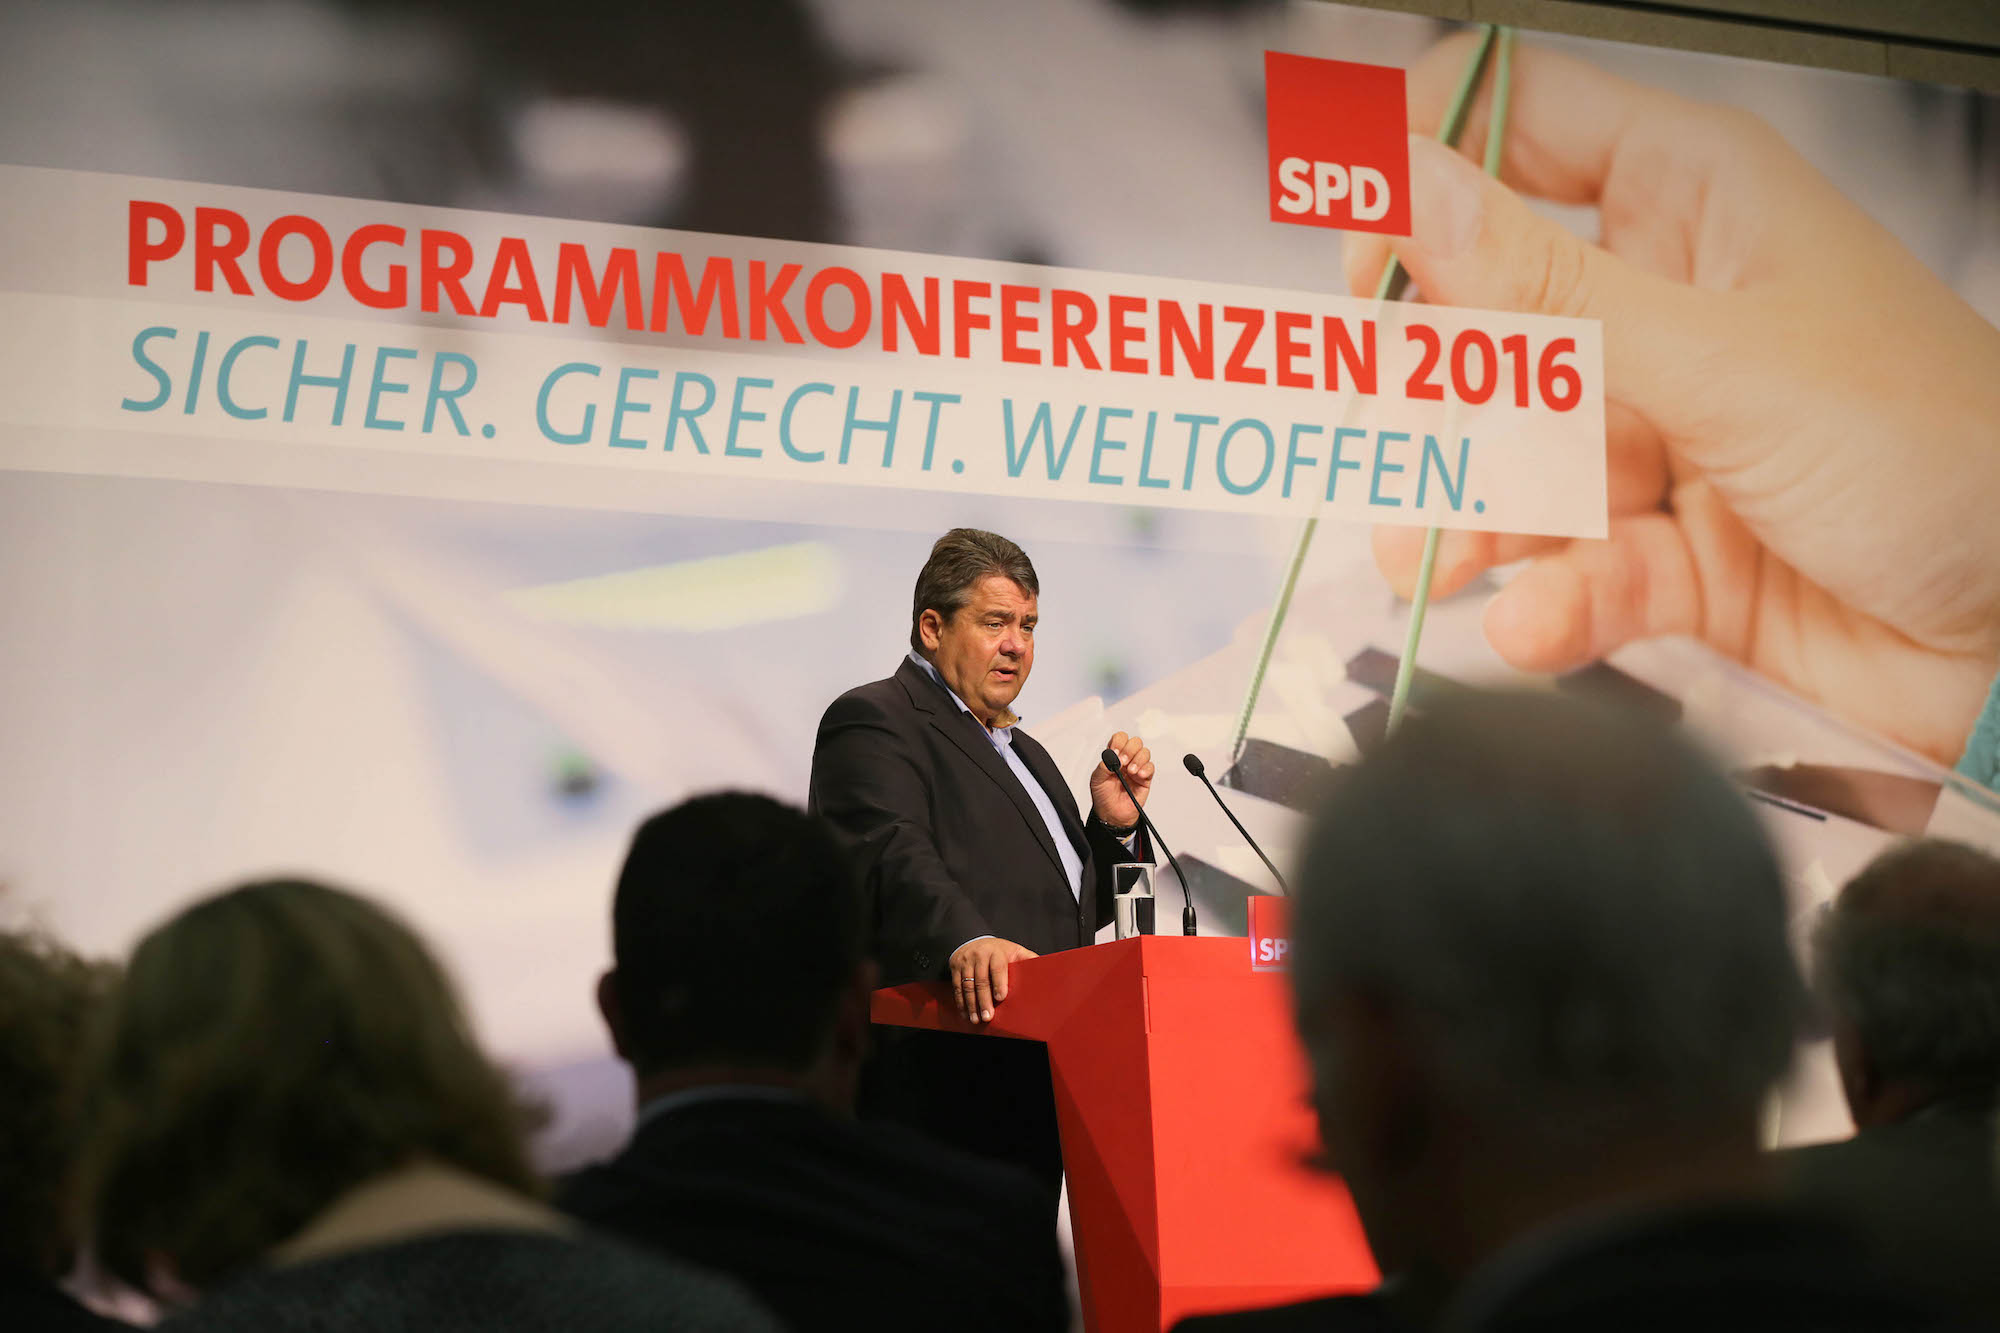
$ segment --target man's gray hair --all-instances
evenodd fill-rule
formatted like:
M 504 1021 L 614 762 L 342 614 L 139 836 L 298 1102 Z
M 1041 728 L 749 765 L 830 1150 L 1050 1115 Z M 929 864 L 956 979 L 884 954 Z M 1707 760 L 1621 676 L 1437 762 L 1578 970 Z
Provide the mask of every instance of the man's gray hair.
M 918 625 L 925 610 L 936 609 L 947 623 L 967 603 L 972 586 L 984 577 L 997 574 L 1007 577 L 1031 597 L 1038 597 L 1039 587 L 1035 569 L 1025 552 L 1011 540 L 991 532 L 970 528 L 955 528 L 938 538 L 918 576 L 914 591 L 910 643 L 921 654 L 924 650 Z
M 1814 987 L 1833 1016 L 1853 1024 L 1866 1060 L 1884 1078 L 1918 1080 L 1942 1090 L 2000 1090 L 2000 861 L 1967 845 L 1923 839 L 1884 852 L 1843 888 L 1818 926 L 1814 941 Z
M 1314 1010 L 1336 995 L 1364 996 L 1399 1013 L 1424 1049 L 1415 1053 L 1472 1102 L 1551 1120 L 1577 1115 L 1612 1124 L 1627 1112 L 1693 1119 L 1750 1112 L 1787 1067 L 1805 996 L 1786 935 L 1787 911 L 1780 871 L 1756 818 L 1727 779 L 1666 727 L 1550 693 L 1465 692 L 1405 722 L 1372 756 L 1342 774 L 1318 814 L 1301 874 L 1293 945 L 1301 1029 L 1321 1070 L 1340 1068 Z

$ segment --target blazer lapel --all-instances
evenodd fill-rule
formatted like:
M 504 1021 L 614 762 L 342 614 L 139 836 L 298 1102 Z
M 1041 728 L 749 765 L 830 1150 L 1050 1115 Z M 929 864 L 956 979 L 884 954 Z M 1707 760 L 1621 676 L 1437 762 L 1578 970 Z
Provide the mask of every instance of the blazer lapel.
M 1060 855 L 1042 817 L 1030 797 L 976 719 L 960 707 L 948 692 L 912 661 L 906 659 L 896 673 L 915 707 L 928 715 L 929 724 L 961 751 L 973 764 L 987 774 L 1010 799 L 1061 876 L 1066 876 Z M 1061 819 L 1067 802 L 1051 797 Z M 1038 778 L 1042 777 L 1024 750 L 1022 756 Z
M 1016 752 L 1047 793 L 1076 851 L 1087 862 L 1089 858 L 1088 844 L 1083 823 L 1076 810 L 1074 799 L 1048 753 L 1039 743 L 1015 726 L 1013 740 Z

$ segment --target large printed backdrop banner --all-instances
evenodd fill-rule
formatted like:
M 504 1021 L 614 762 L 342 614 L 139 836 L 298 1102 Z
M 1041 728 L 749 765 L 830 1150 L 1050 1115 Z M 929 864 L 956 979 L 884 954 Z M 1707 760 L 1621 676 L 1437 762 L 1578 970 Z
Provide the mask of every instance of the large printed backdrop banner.
M 298 447 L 393 449 L 464 462 L 498 459 L 630 467 L 757 481 L 833 482 L 1044 500 L 1079 499 L 1243 513 L 1283 512 L 1568 536 L 1605 533 L 1601 356 L 1595 323 L 749 239 L 660 232 L 9 168 L 0 179 L 16 220 L 4 262 L 0 394 L 16 465 L 157 475 L 177 456 L 161 435 L 213 441 L 185 474 L 235 481 L 246 465 L 276 481 Z M 105 444 L 107 431 L 144 437 Z
M 1311 779 L 1378 737 L 1423 529 L 1446 528 L 1415 702 L 1456 680 L 1606 689 L 1683 719 L 1764 795 L 1802 915 L 1893 836 L 1929 828 L 2000 847 L 2000 806 L 1948 772 L 2000 656 L 2000 467 L 1987 435 L 2000 414 L 2000 144 L 1991 103 L 1961 92 L 1696 55 L 1523 35 L 1500 184 L 1409 139 L 1408 241 L 1278 221 L 1262 104 L 1266 51 L 1385 67 L 1402 80 L 1412 135 L 1433 134 L 1466 49 L 1442 24 L 1332 5 L 767 0 L 717 22 L 605 0 L 582 23 L 315 0 L 254 8 L 37 0 L 0 11 L 0 754 L 0 910 L 108 954 L 194 894 L 273 869 L 315 873 L 382 895 L 417 921 L 462 979 L 485 1038 L 556 1106 L 543 1156 L 567 1164 L 617 1139 L 629 1097 L 591 1010 L 615 865 L 638 818 L 695 790 L 739 785 L 802 798 L 817 715 L 840 691 L 893 670 L 905 644 L 909 582 L 938 531 L 973 523 L 1021 540 L 1044 581 L 1038 664 L 1019 711 L 1078 785 L 1111 729 L 1225 769 L 1267 621 L 1311 516 L 1296 595 L 1251 715 L 1238 806 L 1261 841 L 1289 848 Z M 1150 809 L 1173 835 L 1209 930 L 1236 931 L 1267 874 L 1195 784 L 1162 777 Z M 1779 1126 L 1788 1141 L 1839 1133 L 1844 1117 L 1823 1051 L 1808 1051 Z M 1417 301 L 1369 300 L 1388 244 L 1409 259 Z M 1298 187 L 1347 183 L 1299 152 Z M 1476 108 L 1461 149 L 1477 160 L 1487 121 Z M 1386 207 L 1370 177 L 1350 220 Z

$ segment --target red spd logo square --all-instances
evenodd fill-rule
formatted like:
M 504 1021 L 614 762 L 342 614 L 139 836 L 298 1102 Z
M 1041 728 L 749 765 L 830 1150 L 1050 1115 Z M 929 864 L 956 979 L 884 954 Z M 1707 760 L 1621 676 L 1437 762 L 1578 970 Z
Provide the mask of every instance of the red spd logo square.
M 1397 68 L 1265 52 L 1270 217 L 1272 221 L 1405 236 L 1409 234 L 1409 178 L 1404 70 Z

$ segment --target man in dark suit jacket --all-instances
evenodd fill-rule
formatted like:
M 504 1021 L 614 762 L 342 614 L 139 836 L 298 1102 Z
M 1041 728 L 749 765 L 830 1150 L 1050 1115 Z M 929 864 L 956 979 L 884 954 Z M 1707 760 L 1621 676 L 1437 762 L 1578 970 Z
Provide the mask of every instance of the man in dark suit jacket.
M 997 534 L 958 528 L 938 539 L 916 582 L 908 656 L 891 677 L 850 690 L 826 709 L 815 744 L 809 806 L 846 834 L 857 852 L 872 904 L 870 948 L 886 983 L 948 979 L 968 1020 L 986 1022 L 1008 993 L 1010 962 L 1089 944 L 1112 914 L 1112 865 L 1145 858 L 1136 805 L 1102 762 L 1090 774 L 1091 812 L 1081 818 L 1068 786 L 1045 750 L 1020 728 L 1011 707 L 1033 667 L 1039 584 L 1032 564 L 1018 546 Z M 1045 1050 L 1033 1043 L 980 1041 L 950 1034 L 885 1032 L 863 1094 L 863 1112 L 903 1121 L 955 1145 L 1022 1164 L 1056 1188 L 1061 1174 Z M 1150 755 L 1139 738 L 1118 733 L 1109 738 L 1135 796 L 1144 801 L 1154 772 Z
M 2000 1327 L 2000 956 L 2000 860 L 1963 845 L 1927 839 L 1882 854 L 1842 889 L 1814 935 L 1815 983 L 1832 1032 L 1835 1058 L 1857 1133 L 1848 1140 L 1781 1152 L 1777 1160 L 1793 1199 L 1850 1224 L 1868 1240 L 1879 1262 L 1963 1316 Z
M 1043 1194 L 1027 1176 L 934 1145 L 893 1126 L 858 1123 L 851 1113 L 876 969 L 863 954 L 859 891 L 835 834 L 818 820 L 763 797 L 722 793 L 689 801 L 641 826 L 621 874 L 614 909 L 614 968 L 599 984 L 599 1002 L 618 1049 L 636 1073 L 640 1125 L 619 1155 L 563 1181 L 556 1203 L 584 1222 L 736 1277 L 795 1329 L 1056 1331 L 1070 1323 L 1062 1264 Z

